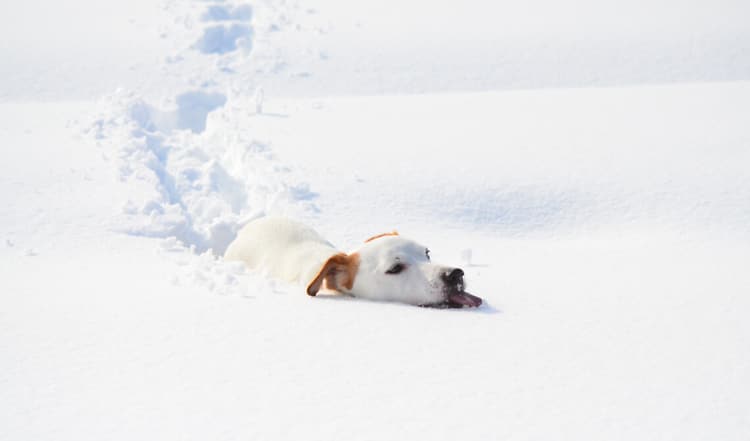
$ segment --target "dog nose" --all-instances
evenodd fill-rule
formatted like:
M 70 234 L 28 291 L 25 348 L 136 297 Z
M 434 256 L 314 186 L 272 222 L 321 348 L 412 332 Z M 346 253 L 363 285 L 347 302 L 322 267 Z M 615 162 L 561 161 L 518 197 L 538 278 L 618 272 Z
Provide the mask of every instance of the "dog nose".
M 462 282 L 464 274 L 463 270 L 459 268 L 455 268 L 450 270 L 443 273 L 442 277 L 445 283 L 452 286 L 457 286 Z

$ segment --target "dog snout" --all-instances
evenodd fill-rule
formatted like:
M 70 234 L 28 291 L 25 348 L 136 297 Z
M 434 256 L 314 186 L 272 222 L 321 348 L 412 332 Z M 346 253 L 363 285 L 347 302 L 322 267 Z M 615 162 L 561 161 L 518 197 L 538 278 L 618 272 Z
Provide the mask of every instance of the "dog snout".
M 451 286 L 457 286 L 463 282 L 464 271 L 459 268 L 452 268 L 454 269 L 449 269 L 442 274 L 442 278 L 446 285 Z

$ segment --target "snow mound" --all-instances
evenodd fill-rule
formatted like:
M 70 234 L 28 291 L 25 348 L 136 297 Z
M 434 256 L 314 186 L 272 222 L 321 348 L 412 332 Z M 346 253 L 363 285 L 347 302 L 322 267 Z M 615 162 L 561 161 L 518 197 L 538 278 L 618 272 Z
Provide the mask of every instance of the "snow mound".
M 170 132 L 177 129 L 188 129 L 198 134 L 205 130 L 207 116 L 212 111 L 226 104 L 226 96 L 220 93 L 209 93 L 201 91 L 187 91 L 175 97 L 176 109 L 168 111 L 163 111 L 143 103 L 133 106 L 129 112 L 142 128 L 152 131 Z
M 291 169 L 283 165 L 264 142 L 254 138 L 248 129 L 254 113 L 240 109 L 252 109 L 253 105 L 234 102 L 222 94 L 191 91 L 177 95 L 171 108 L 161 108 L 148 103 L 134 93 L 119 91 L 101 101 L 99 114 L 87 131 L 115 163 L 118 179 L 132 183 L 133 192 L 130 199 L 123 202 L 118 230 L 135 235 L 164 238 L 174 237 L 201 253 L 209 250 L 216 255 L 221 255 L 242 225 L 249 220 L 270 213 L 302 216 L 315 211 L 315 195 L 306 183 L 296 178 Z

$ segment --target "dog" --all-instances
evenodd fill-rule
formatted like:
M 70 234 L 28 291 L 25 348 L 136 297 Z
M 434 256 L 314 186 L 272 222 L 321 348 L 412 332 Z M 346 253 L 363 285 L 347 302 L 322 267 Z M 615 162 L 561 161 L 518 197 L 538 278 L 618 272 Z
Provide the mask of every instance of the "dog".
M 339 251 L 312 229 L 298 222 L 284 218 L 266 217 L 251 222 L 244 226 L 227 249 L 224 258 L 228 261 L 242 261 L 250 269 L 263 271 L 275 278 L 305 286 L 308 296 L 315 296 L 322 289 L 369 300 L 398 302 L 421 306 L 448 307 L 479 307 L 483 299 L 464 291 L 464 270 L 431 262 L 429 249 L 394 232 L 381 234 L 370 238 L 357 250 L 348 254 Z

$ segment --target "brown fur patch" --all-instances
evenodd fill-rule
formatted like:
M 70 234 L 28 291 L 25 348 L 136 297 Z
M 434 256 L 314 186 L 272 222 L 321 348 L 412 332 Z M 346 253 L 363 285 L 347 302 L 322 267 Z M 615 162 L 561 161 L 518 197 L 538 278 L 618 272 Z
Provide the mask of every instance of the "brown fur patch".
M 359 268 L 360 262 L 360 258 L 359 253 L 352 253 L 348 259 L 346 270 L 347 274 L 347 280 L 343 285 L 347 290 L 351 290 L 353 286 L 355 278 Z
M 347 255 L 343 253 L 339 253 L 329 258 L 316 276 L 310 283 L 307 288 L 307 294 L 314 297 L 323 285 L 327 289 L 337 291 L 341 291 L 340 286 L 351 291 L 359 266 L 360 258 L 358 253 Z
M 394 231 L 388 233 L 384 233 L 371 237 L 364 242 L 366 243 L 383 237 L 390 236 L 398 236 L 399 234 L 398 232 L 394 230 Z

